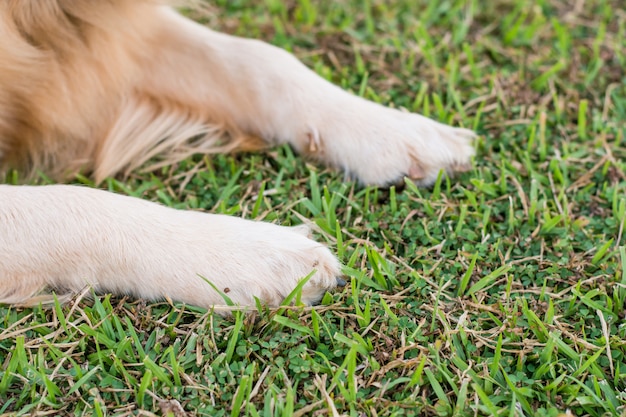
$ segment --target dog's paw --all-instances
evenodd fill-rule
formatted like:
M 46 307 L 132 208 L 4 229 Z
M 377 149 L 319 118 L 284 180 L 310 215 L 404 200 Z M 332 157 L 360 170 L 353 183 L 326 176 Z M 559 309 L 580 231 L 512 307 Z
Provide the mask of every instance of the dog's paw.
M 322 117 L 319 122 L 310 124 L 302 142 L 303 153 L 344 171 L 364 184 L 371 185 L 391 185 L 402 181 L 405 176 L 410 178 L 420 185 L 430 185 L 436 180 L 441 170 L 451 175 L 469 169 L 474 152 L 473 141 L 475 134 L 470 130 L 445 125 L 420 115 L 388 108 L 353 97 L 340 107 Z
M 269 306 L 279 306 L 303 279 L 307 279 L 300 293 L 300 301 L 309 305 L 317 303 L 325 293 L 341 284 L 341 267 L 339 262 L 326 246 L 311 239 L 309 230 L 305 226 L 287 227 L 221 215 L 179 211 L 156 206 L 162 212 L 160 229 L 133 231 L 132 235 L 139 236 L 142 242 L 136 262 L 140 269 L 133 273 L 142 283 L 136 294 L 148 298 L 167 298 L 209 308 L 230 303 L 241 306 L 256 306 L 256 299 Z M 101 285 L 101 290 L 110 291 L 114 289 Z M 151 259 L 149 266 L 143 259 Z
M 342 283 L 340 263 L 326 246 L 311 239 L 309 230 L 305 226 L 286 227 L 227 216 L 177 210 L 152 203 L 103 191 L 74 186 L 12 187 L 0 185 L 0 225 L 3 231 L 0 235 L 0 303 L 29 304 L 42 299 L 47 288 L 72 295 L 88 286 L 101 293 L 127 294 L 148 299 L 169 299 L 208 308 L 228 304 L 229 300 L 238 305 L 255 307 L 257 299 L 270 306 L 278 305 L 306 278 L 299 298 L 303 303 L 313 304 L 319 301 L 325 292 Z
M 301 303 L 312 305 L 320 301 L 325 292 L 343 284 L 340 263 L 327 247 L 311 238 L 310 229 L 306 226 L 288 227 L 219 216 L 211 216 L 225 221 L 224 227 L 231 230 L 222 239 L 225 244 L 220 274 L 213 273 L 213 277 L 221 283 L 226 282 L 219 290 L 236 304 L 254 306 L 256 297 L 263 303 L 272 306 L 278 306 L 297 287 L 301 280 L 306 279 L 300 294 Z

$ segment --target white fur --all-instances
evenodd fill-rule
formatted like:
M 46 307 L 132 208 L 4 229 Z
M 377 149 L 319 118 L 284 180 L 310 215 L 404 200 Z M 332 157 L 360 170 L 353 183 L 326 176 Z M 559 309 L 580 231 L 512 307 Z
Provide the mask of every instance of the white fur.
M 63 6 L 91 27 L 90 42 L 75 42 L 62 36 L 38 40 L 50 48 L 61 48 L 62 55 L 33 48 L 12 24 L 15 11 L 24 11 L 22 21 L 38 25 L 41 9 L 31 2 L 12 2 L 0 5 L 0 32 L 4 23 L 15 40 L 0 41 L 1 72 L 0 93 L 0 169 L 19 137 L 28 145 L 27 172 L 42 169 L 60 178 L 84 168 L 93 172 L 96 181 L 144 166 L 159 156 L 158 166 L 179 160 L 194 152 L 210 153 L 288 143 L 300 153 L 337 168 L 366 184 L 386 185 L 401 180 L 406 174 L 420 184 L 433 183 L 441 169 L 451 173 L 471 162 L 473 132 L 440 124 L 423 116 L 393 110 L 349 94 L 313 73 L 288 52 L 264 43 L 217 33 L 177 14 L 173 9 L 148 1 L 97 3 L 105 17 L 94 14 L 91 1 L 63 2 Z M 155 204 L 96 190 L 67 186 L 26 187 L 0 186 L 0 302 L 22 304 L 41 300 L 37 296 L 48 289 L 73 293 L 88 285 L 99 291 L 127 294 L 151 299 L 168 298 L 208 307 L 224 300 L 201 276 L 210 281 L 236 303 L 253 306 L 255 296 L 273 306 L 294 289 L 300 279 L 317 270 L 302 292 L 304 301 L 311 303 L 336 284 L 340 264 L 326 247 L 307 238 L 301 230 L 223 216 L 173 210 Z M 14 99 L 31 112 L 13 126 Z M 46 19 L 60 19 L 71 25 L 64 13 L 47 14 Z M 29 65 L 30 53 L 37 56 L 39 66 Z M 124 19 L 116 21 L 116 6 Z M 56 55 L 65 57 L 67 61 L 54 61 Z
M 68 292 L 76 292 L 89 285 L 97 291 L 131 295 L 151 299 L 169 298 L 204 307 L 225 303 L 221 295 L 205 282 L 203 276 L 237 304 L 255 306 L 254 297 L 270 305 L 277 305 L 295 288 L 299 280 L 316 271 L 303 289 L 302 301 L 309 304 L 318 301 L 326 290 L 336 287 L 340 269 L 339 263 L 326 247 L 306 237 L 299 228 L 291 228 L 225 216 L 177 210 L 134 198 L 82 187 L 57 185 L 36 187 L 0 185 L 0 303 L 24 303 L 47 288 Z
M 181 16 L 169 8 L 161 8 L 159 17 L 168 31 L 167 38 L 147 64 L 152 69 L 141 82 L 139 90 L 174 98 L 178 101 L 202 106 L 212 119 L 224 121 L 243 133 L 260 137 L 269 144 L 289 143 L 300 153 L 342 170 L 364 184 L 385 185 L 401 180 L 407 174 L 421 184 L 431 184 L 442 169 L 450 173 L 469 164 L 474 151 L 471 141 L 475 135 L 471 130 L 450 127 L 422 116 L 384 107 L 351 94 L 328 82 L 307 68 L 288 52 L 257 40 L 244 39 L 215 32 Z M 175 82 L 163 83 L 163 78 L 169 76 L 173 62 L 185 69 L 185 74 Z M 110 174 L 115 169 L 102 169 L 102 174 Z

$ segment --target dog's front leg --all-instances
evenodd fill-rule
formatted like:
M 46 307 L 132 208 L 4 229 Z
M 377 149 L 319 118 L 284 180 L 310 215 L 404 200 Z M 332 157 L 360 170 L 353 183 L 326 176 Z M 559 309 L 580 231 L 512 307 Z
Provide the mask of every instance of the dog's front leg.
M 326 247 L 310 239 L 302 228 L 291 228 L 226 216 L 178 210 L 133 198 L 84 187 L 59 185 L 34 187 L 0 185 L 0 303 L 27 304 L 37 303 L 49 289 L 72 294 L 89 285 L 99 292 L 127 294 L 150 299 L 166 298 L 206 307 L 226 304 L 220 292 L 239 305 L 255 306 L 255 297 L 270 305 L 277 305 L 296 287 L 300 279 L 312 275 L 302 289 L 302 301 L 309 304 L 318 301 L 326 290 L 336 287 L 340 264 Z
M 289 143 L 299 152 L 341 169 L 367 184 L 389 184 L 407 175 L 420 183 L 431 183 L 442 169 L 451 172 L 466 167 L 473 152 L 471 141 L 474 132 L 444 125 L 419 115 L 406 113 L 376 104 L 350 94 L 326 81 L 307 68 L 288 52 L 259 41 L 244 39 L 214 32 L 181 16 L 171 9 L 161 8 L 161 29 L 152 41 L 153 45 L 141 87 L 147 94 L 167 98 L 204 111 L 212 119 L 235 127 L 244 133 L 260 137 L 268 144 Z

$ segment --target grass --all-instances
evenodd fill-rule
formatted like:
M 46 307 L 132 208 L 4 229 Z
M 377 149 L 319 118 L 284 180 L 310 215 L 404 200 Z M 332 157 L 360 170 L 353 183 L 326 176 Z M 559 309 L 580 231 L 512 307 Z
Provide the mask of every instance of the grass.
M 344 182 L 342 175 L 301 161 L 287 146 L 259 154 L 193 158 L 154 174 L 139 174 L 122 182 L 111 179 L 103 187 L 182 208 L 201 209 L 290 225 L 310 219 L 319 226 L 319 239 L 327 241 L 339 256 L 351 281 L 343 290 L 327 295 L 317 308 L 286 308 L 224 318 L 195 307 L 100 296 L 47 310 L 0 307 L 0 415 L 348 416 L 593 416 L 626 415 L 626 177 L 625 173 L 626 67 L 626 16 L 620 0 L 593 0 L 582 2 L 499 0 L 488 2 L 449 0 L 338 1 L 218 0 L 211 4 L 216 14 L 206 19 L 213 27 L 235 34 L 258 37 L 291 50 L 324 77 L 371 100 L 416 111 L 445 122 L 475 128 L 480 134 L 474 170 L 453 180 L 443 176 L 432 189 L 419 189 L 408 182 L 403 190 L 367 188 Z

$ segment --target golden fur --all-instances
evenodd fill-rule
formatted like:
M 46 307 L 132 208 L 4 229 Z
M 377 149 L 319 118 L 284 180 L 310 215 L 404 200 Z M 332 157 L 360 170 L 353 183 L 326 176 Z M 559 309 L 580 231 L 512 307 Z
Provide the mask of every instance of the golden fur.
M 133 168 L 153 156 L 152 149 L 158 145 L 161 155 L 172 147 L 161 143 L 167 138 L 176 143 L 179 151 L 176 159 L 186 156 L 191 152 L 179 152 L 186 140 L 207 132 L 216 137 L 193 150 L 211 152 L 236 149 L 215 139 L 227 139 L 223 133 L 224 121 L 211 125 L 207 111 L 194 103 L 180 101 L 177 97 L 157 96 L 148 87 L 146 73 L 153 65 L 155 47 L 167 41 L 168 35 L 158 24 L 156 2 L 149 0 L 6 0 L 0 3 L 0 132 L 1 169 L 16 168 L 30 177 L 39 170 L 61 181 L 79 171 L 98 173 L 98 180 L 127 168 Z M 107 155 L 116 140 L 116 129 L 134 130 L 133 134 L 138 137 L 154 123 L 167 123 L 160 131 L 143 133 L 144 140 L 131 149 L 127 146 L 112 159 Z M 176 130 L 178 142 L 171 139 L 171 130 Z M 245 146 L 240 137 L 241 148 Z
M 40 171 L 59 181 L 83 171 L 98 180 L 152 163 L 152 167 L 173 162 L 196 152 L 211 153 L 289 143 L 298 152 L 344 171 L 363 183 L 385 185 L 409 176 L 420 184 L 432 183 L 442 169 L 452 173 L 467 165 L 473 152 L 471 131 L 447 126 L 419 115 L 386 108 L 343 91 L 310 71 L 289 53 L 261 42 L 220 34 L 183 17 L 158 0 L 0 0 L 0 173 L 16 168 L 28 179 Z M 87 191 L 78 187 L 0 187 L 0 302 L 24 303 L 47 288 L 78 291 L 87 284 L 99 290 L 156 298 L 169 297 L 210 307 L 221 298 L 198 277 L 199 273 L 235 294 L 234 301 L 253 306 L 253 295 L 275 305 L 311 270 L 318 270 L 305 288 L 306 300 L 313 303 L 325 289 L 335 287 L 340 265 L 329 251 L 297 230 L 204 214 L 182 212 L 96 190 Z
M 252 68 L 243 68 L 238 59 L 250 60 L 250 67 L 262 64 L 274 71 L 303 71 L 290 55 L 262 46 L 189 27 L 178 30 L 176 24 L 185 24 L 179 16 L 174 16 L 153 0 L 3 0 L 0 4 L 0 169 L 15 168 L 29 176 L 40 170 L 60 181 L 80 171 L 95 174 L 97 180 L 137 167 L 158 154 L 169 163 L 195 152 L 222 152 L 227 150 L 260 148 L 275 140 L 291 142 L 293 138 L 281 137 L 280 128 L 261 120 L 270 118 L 264 109 L 281 103 L 267 103 L 262 95 L 265 87 L 277 88 L 277 97 L 289 89 L 304 95 L 308 93 L 302 85 L 290 85 L 288 80 L 271 81 L 264 85 L 253 79 L 265 75 Z M 442 168 L 453 169 L 467 162 L 471 149 L 464 140 L 472 134 L 458 129 L 448 134 L 455 149 L 434 162 L 409 149 L 413 161 L 403 174 L 411 174 L 419 180 Z M 304 134 L 311 143 L 292 143 L 299 151 L 351 172 L 355 169 L 339 155 L 321 155 L 318 127 Z M 302 112 L 309 112 L 311 106 L 326 106 L 321 96 L 309 103 L 285 103 L 301 107 Z M 363 182 L 386 183 L 397 178 L 366 178 L 356 173 Z M 315 89 L 323 80 L 308 80 L 304 72 L 296 76 Z M 265 60 L 271 56 L 285 65 L 282 69 Z M 215 88 L 202 96 L 202 83 Z M 302 136 L 304 127 L 299 127 L 288 134 Z M 267 52 L 267 58 L 255 56 L 259 49 Z M 207 35 L 206 45 L 198 40 Z M 431 130 L 436 130 L 434 122 L 430 121 Z M 236 50 L 227 51 L 226 44 Z M 338 93 L 329 89 L 331 97 Z

